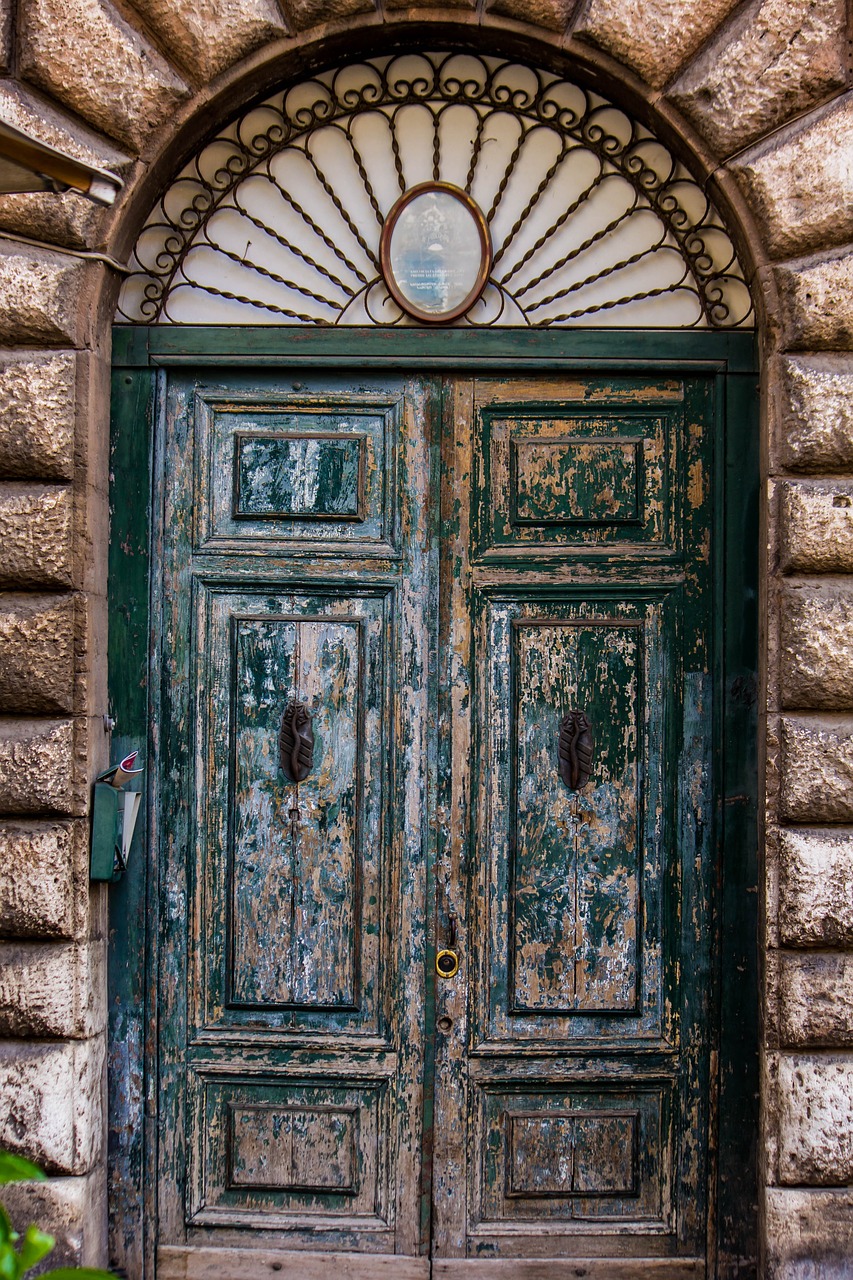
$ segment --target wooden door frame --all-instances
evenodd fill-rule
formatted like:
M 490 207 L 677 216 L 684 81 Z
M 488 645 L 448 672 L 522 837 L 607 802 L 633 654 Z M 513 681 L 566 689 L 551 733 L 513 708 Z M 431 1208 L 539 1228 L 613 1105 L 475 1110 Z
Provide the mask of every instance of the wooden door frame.
M 744 1275 L 739 1263 L 757 1252 L 759 978 L 758 707 L 759 440 L 756 339 L 752 332 L 590 329 L 402 329 L 134 326 L 114 329 L 110 457 L 109 650 L 110 713 L 114 719 L 112 759 L 137 745 L 149 759 L 158 727 L 151 724 L 149 670 L 151 635 L 150 570 L 158 550 L 152 546 L 152 484 L 156 420 L 163 401 L 158 392 L 170 369 L 245 370 L 362 368 L 514 374 L 551 372 L 704 375 L 716 382 L 715 594 L 724 604 L 715 615 L 715 681 L 722 694 L 715 737 L 718 827 L 718 874 L 715 910 L 717 1068 L 711 1101 L 710 1179 L 716 1185 L 709 1234 L 709 1276 Z M 157 1223 L 145 1212 L 144 1185 L 156 1177 L 156 1080 L 148 1068 L 157 1044 L 156 975 L 152 975 L 148 941 L 157 921 L 149 909 L 148 869 L 141 851 L 147 847 L 149 791 L 128 873 L 111 891 L 109 945 L 109 1133 L 111 1217 L 116 1264 L 152 1257 Z

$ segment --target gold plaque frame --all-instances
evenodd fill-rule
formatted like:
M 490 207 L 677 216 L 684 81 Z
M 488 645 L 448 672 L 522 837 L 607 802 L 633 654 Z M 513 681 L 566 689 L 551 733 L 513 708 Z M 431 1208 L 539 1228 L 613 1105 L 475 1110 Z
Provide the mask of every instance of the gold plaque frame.
M 439 181 L 420 183 L 406 191 L 393 205 L 383 224 L 380 240 L 380 263 L 383 279 L 393 299 L 404 312 L 420 322 L 433 325 L 450 323 L 467 313 L 479 299 L 488 281 L 492 263 L 492 247 L 486 218 L 477 204 L 466 192 L 450 183 Z M 480 262 L 474 285 L 462 301 L 450 309 L 439 314 L 423 310 L 402 292 L 394 276 L 390 262 L 391 239 L 400 216 L 415 199 L 430 192 L 442 192 L 456 199 L 472 216 L 480 239 Z

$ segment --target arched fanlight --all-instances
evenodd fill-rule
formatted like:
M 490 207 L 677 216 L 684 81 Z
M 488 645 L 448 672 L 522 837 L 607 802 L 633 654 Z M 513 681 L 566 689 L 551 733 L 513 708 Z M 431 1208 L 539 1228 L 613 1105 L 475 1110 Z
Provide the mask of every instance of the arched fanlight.
M 509 61 L 457 53 L 403 55 L 364 61 L 318 75 L 249 109 L 208 144 L 172 183 L 143 227 L 120 299 L 119 318 L 132 323 L 374 325 L 421 324 L 750 328 L 754 313 L 748 288 L 722 219 L 688 171 L 648 130 L 599 96 L 549 72 Z

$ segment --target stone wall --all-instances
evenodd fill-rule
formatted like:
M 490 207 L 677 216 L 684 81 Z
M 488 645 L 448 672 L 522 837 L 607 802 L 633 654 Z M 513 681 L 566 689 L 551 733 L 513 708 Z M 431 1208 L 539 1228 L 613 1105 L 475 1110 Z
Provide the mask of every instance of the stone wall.
M 86 863 L 89 783 L 107 757 L 105 672 L 109 328 L 117 281 L 110 267 L 85 253 L 126 255 L 140 221 L 183 155 L 226 111 L 290 74 L 317 44 L 379 49 L 387 37 L 435 43 L 452 35 L 510 49 L 514 40 L 541 42 L 598 71 L 610 91 L 691 149 L 715 196 L 736 219 L 762 314 L 766 557 L 763 654 L 767 776 L 763 1158 L 766 1276 L 779 1280 L 849 1276 L 853 1246 L 853 374 L 853 98 L 846 0 L 459 0 L 417 10 L 398 0 L 172 0 L 4 0 L 0 5 L 0 115 L 81 158 L 118 171 L 127 185 L 119 207 L 107 213 L 74 195 L 0 198 L 0 764 L 0 1143 L 40 1159 L 54 1176 L 47 1185 L 9 1193 L 16 1214 L 48 1217 L 61 1236 L 63 1257 L 89 1263 L 105 1257 L 103 1085 L 105 894 L 89 889 Z

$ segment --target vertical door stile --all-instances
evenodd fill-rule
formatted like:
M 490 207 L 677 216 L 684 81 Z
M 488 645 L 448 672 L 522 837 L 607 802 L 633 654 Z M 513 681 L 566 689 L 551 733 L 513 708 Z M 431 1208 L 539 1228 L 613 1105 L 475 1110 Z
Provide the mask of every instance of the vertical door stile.
M 469 1046 L 468 995 L 476 952 L 469 919 L 471 758 L 472 754 L 471 693 L 470 534 L 470 497 L 473 427 L 473 381 L 461 377 L 445 379 L 442 420 L 441 547 L 439 634 L 440 671 L 436 889 L 435 900 L 437 945 L 458 955 L 459 969 L 451 978 L 436 977 L 435 1042 L 436 1072 L 433 1257 L 465 1257 L 467 1228 L 468 1146 L 467 1051 Z
M 395 1019 L 398 1026 L 399 1077 L 402 1083 L 397 1100 L 399 1181 L 396 1253 L 416 1255 L 428 1249 L 432 1129 L 432 1086 L 431 1025 L 425 1016 L 432 1003 L 429 951 L 430 894 L 435 853 L 435 776 L 437 737 L 437 623 L 439 590 L 437 544 L 438 509 L 433 498 L 439 484 L 440 388 L 437 379 L 413 378 L 406 383 L 400 466 L 401 545 L 405 548 L 400 587 L 400 633 L 395 652 L 394 694 L 391 699 L 395 708 L 394 790 L 402 817 L 399 826 L 400 855 L 393 860 L 401 875 L 392 891 L 389 918 L 391 940 L 397 937 Z M 417 1192 L 417 1207 L 413 1213 L 412 1190 Z

